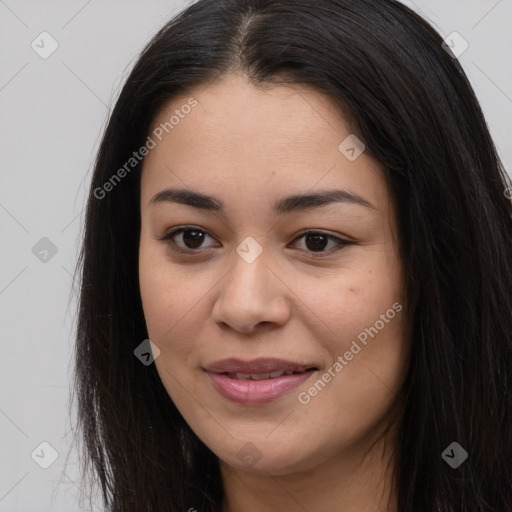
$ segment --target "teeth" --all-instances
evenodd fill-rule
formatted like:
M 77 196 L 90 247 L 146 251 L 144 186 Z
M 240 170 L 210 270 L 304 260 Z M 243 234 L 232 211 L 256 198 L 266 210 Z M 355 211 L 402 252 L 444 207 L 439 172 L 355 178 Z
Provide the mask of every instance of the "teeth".
M 273 371 L 275 372 L 255 374 L 235 373 L 236 374 L 228 373 L 227 375 L 232 378 L 243 380 L 251 379 L 254 380 L 263 380 L 271 378 L 276 378 L 285 375 L 285 376 L 294 374 L 295 373 L 299 373 L 301 372 L 285 371 Z
M 263 380 L 271 378 L 269 373 L 262 373 L 260 374 L 250 374 L 251 379 L 256 380 Z
M 249 379 L 251 376 L 251 374 L 235 373 L 237 379 Z M 229 374 L 230 376 L 233 374 Z
M 248 379 L 257 380 L 262 380 L 269 379 L 270 375 L 269 373 L 253 374 L 235 373 L 237 379 L 244 379 L 244 380 Z

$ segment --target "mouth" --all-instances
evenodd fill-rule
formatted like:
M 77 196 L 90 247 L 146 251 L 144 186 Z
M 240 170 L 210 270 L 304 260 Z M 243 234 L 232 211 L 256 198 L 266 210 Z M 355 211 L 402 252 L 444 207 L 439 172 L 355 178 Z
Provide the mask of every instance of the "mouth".
M 242 380 L 254 380 L 259 381 L 264 380 L 275 379 L 284 376 L 299 375 L 308 372 L 317 370 L 317 368 L 313 367 L 307 369 L 303 371 L 294 371 L 286 370 L 262 373 L 234 373 L 228 372 L 217 374 L 220 375 L 224 375 L 231 379 Z
M 286 370 L 277 370 L 272 372 L 254 373 L 228 372 L 217 373 L 206 371 L 214 388 L 221 397 L 239 405 L 248 406 L 258 406 L 269 403 L 281 397 L 285 397 L 293 389 L 309 380 L 319 370 L 315 367 L 311 367 L 300 371 Z
M 314 369 L 318 369 L 314 363 L 305 363 L 274 358 L 260 358 L 250 361 L 246 361 L 236 358 L 230 358 L 217 361 L 203 368 L 210 373 L 225 374 L 233 378 L 260 380 L 280 377 L 284 374 L 296 373 L 300 373 Z

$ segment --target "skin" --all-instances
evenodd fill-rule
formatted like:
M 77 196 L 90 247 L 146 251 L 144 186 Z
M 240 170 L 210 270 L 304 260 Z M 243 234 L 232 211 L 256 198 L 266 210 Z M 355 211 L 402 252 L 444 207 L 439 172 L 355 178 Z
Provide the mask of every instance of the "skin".
M 232 512 L 309 511 L 342 510 L 346 512 L 396 511 L 396 491 L 391 480 L 394 429 L 385 444 L 377 440 L 405 374 L 409 346 L 403 310 L 387 323 L 339 373 L 305 405 L 299 402 L 298 393 L 308 390 L 365 329 L 375 324 L 396 302 L 403 305 L 404 279 L 399 257 L 395 211 L 380 166 L 364 152 L 354 161 L 348 160 L 337 147 L 350 133 L 343 115 L 330 98 L 306 86 L 268 86 L 263 90 L 252 85 L 241 75 L 231 74 L 168 102 L 154 120 L 152 131 L 194 97 L 199 103 L 146 155 L 141 180 L 141 223 L 139 265 L 140 289 L 149 337 L 161 352 L 154 362 L 168 394 L 196 435 L 219 457 L 226 498 L 223 510 Z M 247 360 L 265 356 L 310 363 L 320 370 L 305 383 L 266 405 L 239 405 L 218 395 L 203 367 L 226 356 Z M 323 189 L 345 189 L 365 198 L 374 208 L 343 202 L 278 216 L 272 209 L 274 201 L 292 194 L 310 193 Z M 225 212 L 212 212 L 173 202 L 149 203 L 154 195 L 168 187 L 191 189 L 224 201 Z M 157 240 L 174 228 L 191 225 L 205 233 L 202 243 L 182 233 L 174 237 L 175 247 L 190 250 L 190 254 L 175 252 L 171 242 Z M 264 251 L 250 264 L 236 252 L 236 248 L 250 235 Z M 336 251 L 336 241 L 311 242 L 303 233 L 310 228 L 353 242 Z M 259 460 L 251 465 L 236 455 L 250 442 Z

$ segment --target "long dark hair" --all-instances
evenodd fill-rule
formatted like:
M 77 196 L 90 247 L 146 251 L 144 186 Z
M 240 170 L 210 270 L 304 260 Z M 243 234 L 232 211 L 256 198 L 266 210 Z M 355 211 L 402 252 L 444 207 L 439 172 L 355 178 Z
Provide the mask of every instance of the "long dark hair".
M 78 408 L 77 432 L 80 438 L 83 473 L 99 483 L 108 512 L 218 511 L 224 498 L 218 459 L 195 435 L 171 401 L 153 364 L 145 366 L 134 355 L 134 350 L 147 336 L 138 283 L 138 252 L 140 229 L 140 161 L 119 180 L 112 177 L 146 141 L 152 120 L 166 102 L 231 71 L 243 72 L 253 84 L 307 84 L 332 97 L 349 116 L 352 131 L 365 143 L 367 154 L 382 164 L 398 214 L 401 259 L 407 279 L 407 302 L 412 336 L 409 368 L 400 397 L 404 405 L 396 452 L 398 511 L 459 512 L 512 511 L 512 205 L 505 191 L 510 184 L 471 86 L 457 59 L 443 45 L 442 37 L 412 10 L 393 0 L 199 0 L 165 25 L 145 48 L 126 81 L 108 123 L 97 156 L 86 213 L 84 240 L 77 268 L 81 276 L 74 382 Z M 440 455 L 455 441 L 468 452 L 468 459 L 455 470 Z

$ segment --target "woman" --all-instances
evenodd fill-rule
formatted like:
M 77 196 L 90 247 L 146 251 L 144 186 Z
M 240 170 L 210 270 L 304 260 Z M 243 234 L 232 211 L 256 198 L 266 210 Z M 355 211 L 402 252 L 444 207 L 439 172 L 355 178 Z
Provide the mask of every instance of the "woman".
M 323 511 L 512 511 L 512 402 L 510 396 L 512 362 L 512 211 L 510 185 L 469 82 L 440 36 L 414 12 L 396 1 L 348 0 L 199 0 L 162 28 L 142 53 L 121 92 L 102 141 L 93 175 L 80 262 L 82 277 L 75 371 L 80 433 L 84 450 L 83 470 L 97 476 L 108 511 Z

